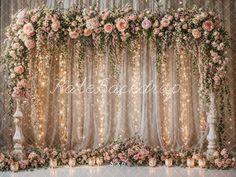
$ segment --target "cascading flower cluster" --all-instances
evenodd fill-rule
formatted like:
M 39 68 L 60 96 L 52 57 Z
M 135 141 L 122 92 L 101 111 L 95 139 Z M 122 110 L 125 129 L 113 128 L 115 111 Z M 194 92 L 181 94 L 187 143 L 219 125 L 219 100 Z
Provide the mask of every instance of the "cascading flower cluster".
M 158 12 L 153 12 L 147 11 L 138 13 L 134 11 L 129 7 L 122 9 L 97 11 L 96 8 L 82 9 L 78 7 L 73 7 L 67 10 L 54 9 L 54 10 L 45 7 L 27 11 L 22 10 L 15 16 L 7 30 L 7 34 L 8 45 L 6 51 L 6 56 L 4 62 L 8 65 L 11 80 L 9 84 L 11 91 L 13 97 L 22 97 L 26 96 L 29 76 L 28 65 L 29 59 L 28 54 L 36 48 L 37 44 L 44 44 L 49 41 L 53 42 L 57 41 L 62 45 L 67 45 L 67 40 L 78 41 L 83 45 L 102 49 L 108 42 L 113 46 L 124 46 L 130 43 L 135 39 L 142 37 L 146 37 L 153 40 L 157 43 L 157 47 L 161 47 L 160 51 L 170 45 L 171 41 L 179 41 L 185 46 L 191 44 L 198 46 L 203 46 L 204 50 L 204 56 L 199 63 L 202 70 L 202 82 L 205 90 L 214 89 L 226 84 L 226 66 L 228 59 L 226 56 L 226 48 L 228 44 L 226 32 L 221 25 L 219 18 L 214 12 L 210 11 L 206 12 L 201 9 L 180 9 L 163 14 Z
M 160 147 L 153 147 L 145 145 L 142 140 L 138 137 L 134 137 L 121 141 L 122 140 L 117 140 L 109 144 L 105 145 L 93 150 L 89 149 L 85 149 L 78 151 L 72 151 L 51 149 L 47 148 L 43 149 L 28 149 L 26 152 L 26 158 L 20 161 L 16 160 L 13 154 L 5 153 L 0 153 L 0 171 L 9 170 L 15 171 L 47 167 L 55 168 L 59 166 L 69 165 L 70 167 L 81 165 L 88 165 L 92 166 L 97 165 L 125 165 L 129 166 L 140 165 L 146 165 L 153 167 L 164 164 L 168 167 L 175 166 L 187 167 L 214 168 L 221 169 L 236 168 L 236 158 L 234 157 L 225 149 L 215 151 L 211 159 L 207 158 L 205 153 L 198 150 L 184 149 L 177 151 L 174 150 L 166 151 L 161 150 Z

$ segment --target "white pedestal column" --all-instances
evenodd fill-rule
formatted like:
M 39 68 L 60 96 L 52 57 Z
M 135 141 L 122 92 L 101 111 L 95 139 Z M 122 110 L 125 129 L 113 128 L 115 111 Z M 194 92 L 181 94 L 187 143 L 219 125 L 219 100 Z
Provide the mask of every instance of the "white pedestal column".
M 24 139 L 24 138 L 21 127 L 22 117 L 23 119 L 23 114 L 21 110 L 21 100 L 17 98 L 16 101 L 16 111 L 13 116 L 14 117 L 15 129 L 15 133 L 13 137 L 14 146 L 14 150 L 13 152 L 16 157 L 16 158 L 21 159 L 25 158 L 24 157 L 23 147 Z
M 217 140 L 216 125 L 216 121 L 217 113 L 216 108 L 215 93 L 211 92 L 210 95 L 210 106 L 209 111 L 207 117 L 207 121 L 209 129 L 209 131 L 207 137 L 208 142 L 207 151 L 207 156 L 210 157 L 211 157 L 215 150 L 216 150 L 217 146 Z

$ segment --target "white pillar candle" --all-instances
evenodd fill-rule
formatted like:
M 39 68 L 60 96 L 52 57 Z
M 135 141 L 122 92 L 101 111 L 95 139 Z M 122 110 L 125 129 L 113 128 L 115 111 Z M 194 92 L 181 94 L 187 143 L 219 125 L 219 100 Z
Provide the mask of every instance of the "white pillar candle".
M 206 167 L 206 160 L 204 159 L 199 159 L 198 162 L 199 167 L 204 168 Z
M 88 165 L 93 166 L 94 166 L 96 162 L 95 159 L 96 161 L 95 157 L 92 157 L 88 159 Z
M 165 164 L 167 167 L 171 167 L 173 165 L 173 161 L 172 158 L 167 158 L 169 159 L 165 159 Z
M 10 169 L 11 171 L 16 172 L 19 170 L 19 166 L 18 162 L 13 162 L 12 164 L 11 162 Z
M 188 158 L 187 161 L 187 165 L 188 167 L 193 168 L 195 164 L 194 159 L 192 158 Z
M 150 158 L 149 161 L 149 166 L 151 167 L 155 167 L 156 166 L 156 162 L 157 162 L 156 158 Z
M 97 157 L 96 160 L 96 164 L 100 166 L 101 165 L 103 164 L 103 158 L 101 157 Z
M 50 167 L 52 168 L 56 168 L 57 166 L 57 159 L 50 159 L 49 164 Z
M 74 158 L 69 158 L 68 164 L 70 167 L 74 167 L 76 164 L 76 159 Z

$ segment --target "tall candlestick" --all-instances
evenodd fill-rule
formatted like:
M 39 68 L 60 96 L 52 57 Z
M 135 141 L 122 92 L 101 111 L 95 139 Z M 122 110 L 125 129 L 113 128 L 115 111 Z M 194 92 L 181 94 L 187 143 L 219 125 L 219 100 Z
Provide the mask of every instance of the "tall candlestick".
M 13 152 L 16 157 L 16 158 L 20 159 L 20 160 L 24 158 L 23 148 L 24 138 L 21 127 L 21 121 L 23 117 L 23 114 L 21 110 L 21 100 L 18 98 L 16 98 L 16 111 L 13 116 L 14 117 L 15 129 L 15 133 L 13 137 L 14 146 L 14 150 Z
M 208 148 L 207 153 L 208 157 L 211 157 L 212 155 L 215 151 L 217 147 L 217 141 L 216 143 L 217 138 L 216 129 L 216 119 L 217 113 L 216 108 L 215 97 L 215 93 L 211 92 L 210 95 L 210 106 L 207 118 L 208 128 L 209 126 L 209 131 L 207 137 L 208 143 L 207 150 Z

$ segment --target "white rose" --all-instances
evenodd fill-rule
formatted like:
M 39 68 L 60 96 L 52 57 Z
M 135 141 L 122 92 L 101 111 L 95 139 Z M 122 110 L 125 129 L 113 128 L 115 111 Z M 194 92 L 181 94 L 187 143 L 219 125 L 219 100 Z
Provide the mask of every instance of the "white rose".
M 13 72 L 10 76 L 12 79 L 15 78 L 15 74 Z

